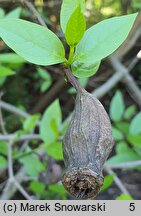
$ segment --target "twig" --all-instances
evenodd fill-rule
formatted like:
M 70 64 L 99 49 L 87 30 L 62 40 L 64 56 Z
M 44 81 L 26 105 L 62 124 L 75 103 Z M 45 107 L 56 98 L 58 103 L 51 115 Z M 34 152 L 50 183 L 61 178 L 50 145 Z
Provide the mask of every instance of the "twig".
M 19 183 L 15 180 L 14 183 L 16 187 L 27 200 L 32 200 L 32 199 L 29 195 Z
M 10 179 L 9 179 L 5 188 L 3 191 L 3 192 L 0 197 L 0 200 L 8 200 L 14 195 L 17 190 L 17 183 L 16 185 L 14 181 L 11 182 Z M 23 168 L 21 168 L 17 173 L 15 176 L 16 183 L 17 182 L 20 184 L 23 182 L 24 178 L 26 175 L 26 174 Z M 31 200 L 31 198 L 28 194 L 28 198 L 27 196 L 24 198 Z M 24 196 L 26 192 L 24 190 L 24 195 L 22 192 L 23 196 Z M 21 189 L 20 191 L 18 187 L 18 189 L 21 193 Z
M 22 135 L 18 137 L 18 141 L 35 140 L 33 139 L 37 140 L 41 140 L 41 139 L 40 135 L 36 134 L 29 134 L 27 135 Z M 15 134 L 10 134 L 8 135 L 0 135 L 0 141 L 15 140 L 16 143 L 16 139 Z
M 116 52 L 116 57 L 117 55 L 120 59 L 124 57 L 122 56 L 125 56 L 134 46 L 141 35 L 141 27 L 140 25 L 138 29 L 137 27 L 137 30 L 133 33 L 132 37 L 126 40 L 123 44 Z M 141 22 L 140 21 L 139 19 L 139 26 Z
M 41 97 L 41 98 L 35 106 L 31 112 L 31 113 L 35 113 L 40 112 L 49 105 L 50 102 L 56 97 L 57 97 L 58 93 L 63 89 L 64 85 L 64 78 L 60 78 L 51 88 L 46 94 Z
M 107 81 L 102 85 L 92 92 L 92 93 L 95 97 L 99 98 L 103 97 L 107 93 L 120 81 L 126 76 L 126 74 L 130 73 L 130 72 L 133 68 L 132 69 L 131 64 L 133 67 L 133 63 L 134 61 L 134 65 L 135 67 L 135 62 L 133 58 L 133 61 L 131 63 L 128 68 L 123 67 L 121 68 L 120 66 L 120 71 L 118 67 L 118 69 L 113 76 L 108 79 L 108 81 Z M 136 62 L 137 64 L 137 61 Z
M 131 93 L 132 98 L 134 99 L 137 104 L 141 107 L 141 92 L 139 88 L 136 83 L 132 77 L 129 73 L 129 69 L 128 69 L 122 65 L 120 61 L 116 56 L 112 55 L 110 58 L 111 63 L 113 67 L 117 72 L 118 73 L 123 73 L 124 75 L 124 82 L 130 91 Z M 133 67 L 129 66 L 130 69 L 133 69 L 131 68 Z M 133 61 L 134 63 L 134 58 Z M 138 62 L 137 60 L 136 63 Z
M 71 84 L 76 90 L 78 92 L 84 92 L 85 91 L 84 88 L 81 87 L 78 81 L 74 76 L 69 68 L 65 69 L 64 70 L 64 71 L 68 79 L 68 80 Z
M 4 93 L 0 93 L 0 128 L 2 132 L 2 133 L 6 135 L 7 133 L 5 128 L 5 124 L 4 124 L 2 112 L 1 107 L 2 109 L 2 103 L 1 98 L 3 94 Z
M 13 167 L 12 154 L 12 148 L 13 140 L 10 140 L 8 144 L 8 169 L 9 179 L 12 181 L 14 177 Z
M 139 161 L 134 161 L 121 163 L 113 164 L 107 164 L 106 162 L 105 167 L 105 168 L 118 169 L 126 168 L 124 169 L 129 168 L 131 168 L 139 166 L 141 166 L 141 160 L 137 160 Z
M 45 27 L 48 28 L 46 24 L 40 14 L 41 13 L 37 13 L 39 12 L 37 11 L 32 3 L 26 0 L 17 0 L 23 4 L 27 5 L 26 6 L 29 10 L 29 11 L 33 12 L 32 13 L 37 19 L 40 24 Z
M 0 103 L 1 108 L 6 110 L 10 112 L 20 116 L 24 118 L 28 118 L 30 115 L 27 113 L 23 111 L 22 111 L 14 106 L 8 103 L 1 101 L 1 105 Z
M 127 194 L 131 196 L 127 189 L 125 187 L 122 182 L 117 176 L 115 172 L 113 172 L 111 168 L 105 168 L 105 170 L 108 174 L 113 175 L 113 178 L 115 183 L 121 191 L 123 193 Z

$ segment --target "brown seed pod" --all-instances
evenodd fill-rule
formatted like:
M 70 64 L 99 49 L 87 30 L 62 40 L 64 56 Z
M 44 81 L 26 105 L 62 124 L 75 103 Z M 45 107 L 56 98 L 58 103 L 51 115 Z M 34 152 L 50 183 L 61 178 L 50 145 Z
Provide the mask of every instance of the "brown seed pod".
M 63 147 L 64 161 L 66 169 L 63 179 L 63 184 L 66 189 L 69 193 L 78 198 L 85 199 L 90 198 L 94 198 L 98 193 L 100 189 L 103 184 L 103 178 L 102 174 L 103 166 L 105 161 L 109 155 L 113 146 L 113 141 L 111 128 L 111 124 L 108 116 L 104 108 L 100 102 L 93 96 L 84 90 L 84 91 L 77 93 L 75 108 L 71 121 L 71 122 L 63 139 Z

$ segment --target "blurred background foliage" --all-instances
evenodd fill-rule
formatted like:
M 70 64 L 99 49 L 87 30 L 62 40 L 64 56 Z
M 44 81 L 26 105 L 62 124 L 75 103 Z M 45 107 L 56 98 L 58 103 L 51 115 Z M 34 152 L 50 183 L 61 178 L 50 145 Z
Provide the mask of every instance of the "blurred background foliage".
M 67 82 L 64 78 L 61 67 L 58 65 L 47 67 L 36 66 L 27 62 L 12 51 L 0 39 L 0 74 L 5 73 L 6 77 L 0 76 L 0 92 L 4 93 L 1 99 L 32 115 L 25 119 L 9 112 L 3 110 L 3 115 L 5 126 L 9 135 L 14 133 L 13 158 L 14 172 L 17 174 L 22 167 L 25 178 L 21 183 L 23 187 L 30 195 L 34 199 L 73 199 L 65 190 L 60 182 L 64 167 L 63 160 L 61 139 L 66 129 L 70 119 L 68 116 L 73 111 L 75 98 L 75 91 Z M 109 114 L 113 125 L 113 133 L 116 143 L 115 148 L 107 162 L 107 166 L 119 163 L 141 160 L 141 117 L 140 108 L 126 87 L 124 83 L 120 82 L 101 99 L 101 101 Z M 115 173 L 110 174 L 104 173 L 105 179 L 100 194 L 96 199 L 141 199 L 141 164 L 140 166 L 117 169 L 116 172 L 130 193 L 130 194 L 121 192 L 114 182 Z M 85 14 L 87 21 L 87 28 L 102 20 L 115 16 L 133 13 L 141 9 L 141 0 L 87 0 Z M 36 0 L 29 2 L 33 3 L 37 10 L 51 30 L 55 32 L 61 39 L 68 51 L 59 23 L 61 0 Z M 25 5 L 20 3 L 20 1 L 12 1 L 0 1 L 0 20 L 4 17 L 22 18 L 34 22 L 38 22 L 35 15 L 28 10 Z M 83 78 L 79 79 L 81 85 L 91 92 L 106 82 L 113 75 L 113 70 L 107 59 L 103 61 L 97 74 L 89 78 Z M 7 179 L 7 141 L 0 141 L 0 191 L 2 195 Z M 119 56 L 124 64 L 128 66 L 131 60 L 135 57 L 141 46 L 141 36 L 132 48 L 125 56 Z M 141 64 L 139 63 L 131 70 L 131 74 L 134 78 L 139 88 L 141 88 Z M 16 191 L 7 195 L 6 199 L 25 199 L 22 195 Z M 39 135 L 38 139 L 28 140 L 22 141 L 19 137 L 34 133 Z M 12 76 L 7 76 L 13 73 L 16 74 Z

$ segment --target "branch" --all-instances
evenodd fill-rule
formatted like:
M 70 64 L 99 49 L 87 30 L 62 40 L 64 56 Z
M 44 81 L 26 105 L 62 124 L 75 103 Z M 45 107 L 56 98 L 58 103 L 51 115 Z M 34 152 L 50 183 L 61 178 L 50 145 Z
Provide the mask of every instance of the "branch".
M 115 87 L 118 82 L 122 80 L 122 78 L 126 76 L 133 68 L 133 64 L 135 67 L 135 63 L 138 64 L 136 63 L 140 60 L 136 60 L 136 62 L 135 62 L 134 58 L 133 60 L 129 66 L 130 67 L 126 68 L 124 66 L 120 65 L 120 66 L 123 66 L 121 67 L 117 69 L 117 68 L 116 66 L 116 71 L 114 75 L 108 79 L 105 83 L 92 92 L 92 93 L 95 97 L 100 98 L 107 94 L 113 87 Z M 111 57 L 112 59 L 112 56 Z M 110 60 L 111 62 L 111 59 Z
M 30 115 L 27 113 L 23 111 L 22 111 L 14 106 L 8 103 L 1 101 L 0 105 L 2 109 L 3 109 L 15 114 L 24 118 L 28 118 Z
M 66 69 L 65 67 L 64 71 L 68 79 L 68 80 L 72 86 L 76 89 L 77 92 L 84 92 L 85 90 L 85 89 L 81 87 L 78 81 L 74 76 L 69 68 Z
M 14 182 L 14 183 L 16 187 L 24 197 L 28 200 L 32 200 L 32 199 L 29 195 L 19 183 L 20 182 L 16 181 L 16 178 Z
M 23 188 L 21 189 L 22 186 L 20 185 L 20 188 L 19 185 L 20 184 L 24 181 L 23 180 L 26 175 L 26 174 L 23 168 L 21 168 L 17 173 L 15 176 L 15 183 L 12 179 L 12 182 L 9 178 L 7 184 L 3 191 L 2 195 L 0 196 L 0 200 L 7 200 L 11 199 L 11 198 L 15 193 L 17 190 L 18 189 L 25 198 L 30 200 L 32 199 Z M 18 181 L 18 185 L 17 183 Z
M 131 93 L 132 98 L 136 101 L 136 102 L 141 108 L 141 92 L 139 88 L 134 80 L 130 74 L 127 73 L 131 72 L 129 70 L 130 69 L 131 70 L 132 69 L 131 64 L 133 64 L 133 63 L 130 64 L 129 69 L 125 68 L 127 67 L 124 67 L 118 59 L 118 58 L 113 55 L 110 58 L 111 63 L 113 67 L 117 72 L 118 73 L 123 73 L 124 75 L 124 80 L 123 80 L 126 85 L 130 91 Z M 138 58 L 135 63 L 134 61 L 135 61 L 133 58 L 134 65 L 140 60 Z
M 1 98 L 3 94 L 4 93 L 0 93 L 0 128 L 2 132 L 2 133 L 6 135 L 8 133 L 6 131 L 4 122 L 1 108 L 2 108 L 2 103 Z
M 140 27 L 141 20 L 141 16 L 140 14 L 139 24 L 139 28 L 136 28 L 138 29 L 134 32 L 133 33 L 131 37 L 130 38 L 128 37 L 124 43 L 122 45 L 116 52 L 116 56 L 121 59 L 122 58 L 132 49 L 141 35 L 141 25 Z M 136 22 L 135 25 L 137 22 L 136 20 Z M 131 32 L 132 34 L 132 31 Z
M 40 14 L 41 13 L 37 13 L 39 12 L 37 11 L 32 3 L 26 0 L 17 0 L 23 4 L 27 5 L 26 6 L 29 10 L 37 19 L 40 24 L 45 27 L 48 28 L 46 24 Z
M 40 112 L 49 105 L 50 102 L 56 97 L 57 97 L 58 93 L 62 90 L 63 92 L 62 88 L 64 87 L 64 78 L 60 78 L 50 89 L 47 93 L 42 96 L 31 112 L 31 113 L 35 113 Z
M 37 140 L 41 140 L 41 139 L 40 135 L 36 134 L 29 134 L 27 135 L 22 135 L 19 137 L 18 138 L 18 141 L 35 140 L 33 139 Z M 7 135 L 0 135 L 0 141 L 1 141 L 15 140 L 16 143 L 16 139 L 14 139 L 18 137 L 16 137 L 15 138 L 15 134 L 11 134 Z
M 141 160 L 136 161 L 128 162 L 113 164 L 107 164 L 106 162 L 105 167 L 105 168 L 118 169 L 126 168 L 124 169 L 129 168 L 133 168 L 139 166 L 141 166 Z
M 113 177 L 114 181 L 117 186 L 121 191 L 121 192 L 129 195 L 130 196 L 131 196 L 127 189 L 125 187 L 122 182 L 117 176 L 115 172 L 113 172 L 111 168 L 105 168 L 105 170 L 108 174 L 113 175 Z
M 13 167 L 12 154 L 12 150 L 13 140 L 9 140 L 9 143 L 7 144 L 8 148 L 8 157 L 7 155 L 8 159 L 8 172 L 10 181 L 13 181 L 14 177 Z

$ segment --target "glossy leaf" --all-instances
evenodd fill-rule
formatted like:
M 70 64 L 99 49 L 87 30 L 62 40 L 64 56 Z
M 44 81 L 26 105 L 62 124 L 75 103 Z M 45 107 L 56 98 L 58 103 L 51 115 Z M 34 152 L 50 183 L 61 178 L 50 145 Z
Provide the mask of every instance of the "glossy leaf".
M 4 77 L 12 75 L 16 74 L 15 73 L 15 72 L 9 68 L 8 67 L 0 66 L 0 77 Z
M 49 185 L 48 188 L 49 194 L 52 194 L 53 196 L 54 197 L 59 196 L 58 199 L 66 199 L 67 197 L 66 198 L 67 192 L 64 188 L 63 185 L 59 184 L 51 184 L 53 185 Z
M 16 8 L 7 14 L 6 14 L 5 18 L 19 18 L 21 13 L 21 9 L 22 8 L 18 7 Z
M 130 120 L 135 113 L 136 113 L 136 109 L 135 105 L 132 105 L 130 106 L 125 110 L 124 117 L 126 120 Z
M 63 0 L 63 2 L 61 8 L 60 19 L 61 27 L 64 33 L 65 33 L 67 24 L 69 19 L 70 18 L 72 14 L 79 5 L 81 6 L 81 10 L 82 14 L 84 12 L 85 4 L 85 0 Z
M 7 167 L 7 160 L 2 156 L 0 156 L 0 170 L 2 170 Z
M 127 134 L 128 134 L 129 130 L 129 124 L 124 122 L 117 122 L 116 124 L 116 128 L 122 132 L 122 133 Z
M 23 129 L 27 132 L 29 132 L 36 126 L 38 121 L 40 117 L 40 114 L 35 114 L 30 116 L 25 120 L 25 121 L 23 125 Z
M 46 150 L 48 155 L 54 158 L 55 159 L 59 160 L 63 160 L 63 155 L 62 146 L 61 142 L 56 142 L 58 143 L 51 144 L 47 146 Z
M 125 162 L 129 162 L 133 161 L 140 160 L 140 156 L 139 156 L 133 151 L 130 151 L 126 152 L 116 155 L 112 157 L 108 160 L 108 164 L 112 164 Z
M 134 200 L 130 195 L 126 194 L 122 194 L 115 199 L 117 200 Z
M 1 19 L 0 22 L 0 36 L 8 46 L 12 49 L 18 54 L 28 61 L 35 64 L 42 65 L 50 65 L 60 63 L 65 61 L 65 55 L 64 48 L 61 42 L 57 36 L 52 32 L 48 29 L 37 24 L 23 20 L 19 19 L 11 19 L 5 18 L 7 19 Z
M 0 19 L 4 17 L 5 13 L 5 12 L 1 7 L 0 9 Z
M 117 143 L 116 147 L 115 151 L 116 149 L 116 154 L 121 154 L 119 153 L 123 154 L 122 153 L 130 150 L 129 146 L 128 145 L 125 141 L 121 141 Z
M 105 191 L 107 189 L 112 185 L 114 176 L 112 175 L 107 175 L 104 179 L 104 183 L 102 187 L 101 186 L 101 191 Z
M 45 185 L 42 183 L 38 181 L 32 181 L 29 186 L 29 189 L 36 194 L 42 194 L 40 193 L 44 192 L 45 188 Z
M 0 86 L 2 86 L 6 80 L 6 77 L 0 77 Z
M 84 34 L 86 27 L 86 23 L 84 15 L 81 12 L 81 10 L 80 5 L 79 5 L 72 14 L 68 21 L 66 28 L 65 35 L 66 40 L 68 45 L 71 46 L 76 46 L 78 43 L 82 38 Z
M 38 176 L 39 173 L 45 169 L 45 165 L 44 167 L 43 163 L 40 162 L 39 158 L 35 155 L 31 155 L 22 157 L 19 159 L 20 163 L 22 163 L 26 172 L 29 176 L 35 177 Z
M 122 118 L 124 111 L 125 107 L 122 95 L 120 91 L 117 91 L 113 98 L 112 99 L 110 106 L 110 116 L 113 121 L 120 121 Z
M 122 140 L 124 138 L 122 132 L 117 129 L 113 127 L 112 128 L 112 132 L 113 136 L 116 141 Z
M 5 141 L 0 141 L 0 153 L 6 156 L 7 154 L 7 142 Z
M 93 64 L 85 63 L 73 62 L 73 64 L 71 66 L 72 71 L 75 76 L 79 78 L 88 77 L 89 77 L 95 74 L 99 68 L 101 62 L 98 62 Z
M 128 142 L 134 147 L 140 148 L 141 150 L 141 135 L 128 135 L 127 138 Z
M 43 92 L 44 92 L 50 87 L 52 83 L 52 79 L 50 75 L 47 70 L 44 69 L 40 67 L 39 66 L 37 70 L 40 77 L 42 79 L 40 85 L 40 91 Z
M 14 53 L 3 53 L 5 54 L 0 54 L 0 63 L 7 64 L 21 64 L 25 62 L 26 62 L 22 57 Z
M 139 113 L 135 116 L 131 122 L 129 132 L 130 130 L 130 134 L 135 135 L 139 134 L 140 132 L 141 134 L 141 112 Z
M 43 115 L 40 125 L 40 134 L 42 139 L 46 144 L 50 144 L 54 142 L 57 138 L 59 135 L 59 129 L 61 124 L 62 118 L 61 111 L 60 107 L 59 102 L 60 101 L 56 100 L 49 106 Z
M 76 52 L 75 54 L 78 62 L 94 63 L 99 61 L 106 57 L 115 51 L 124 41 L 127 37 L 132 27 L 137 15 L 137 13 L 134 14 L 116 17 L 111 18 L 103 21 L 93 26 L 86 31 L 82 39 L 78 45 L 76 47 Z

